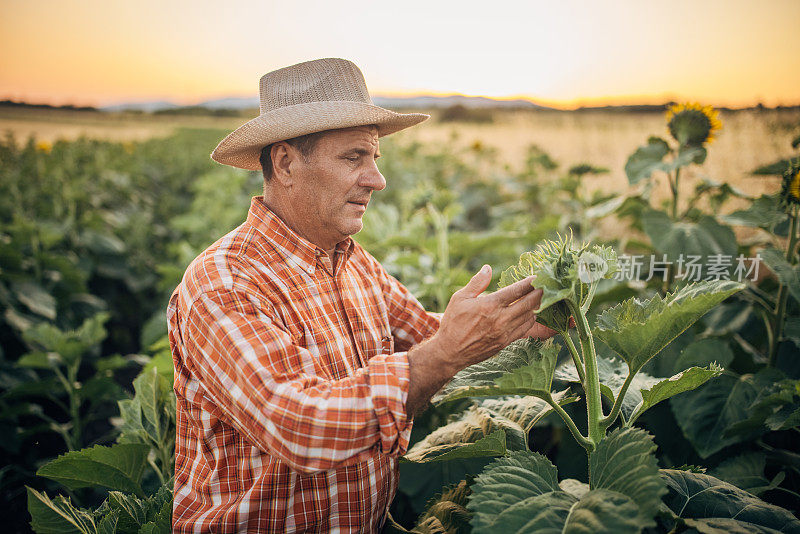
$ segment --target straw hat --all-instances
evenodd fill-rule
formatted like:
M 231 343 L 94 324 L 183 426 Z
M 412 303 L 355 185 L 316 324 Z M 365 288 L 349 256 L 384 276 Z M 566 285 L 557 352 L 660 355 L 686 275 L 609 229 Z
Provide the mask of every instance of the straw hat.
M 410 127 L 427 119 L 430 115 L 414 113 L 401 114 L 373 105 L 362 73 L 354 63 L 340 58 L 327 58 L 300 63 L 267 73 L 260 80 L 260 115 L 242 125 L 220 142 L 211 155 L 212 159 L 223 164 L 249 170 L 261 170 L 259 159 L 262 148 L 272 143 L 320 131 L 373 124 L 377 125 L 379 137 Z

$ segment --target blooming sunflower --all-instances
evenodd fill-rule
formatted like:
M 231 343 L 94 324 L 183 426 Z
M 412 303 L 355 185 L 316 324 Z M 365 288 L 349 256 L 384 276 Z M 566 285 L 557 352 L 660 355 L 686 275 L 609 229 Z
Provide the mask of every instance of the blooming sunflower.
M 722 125 L 718 118 L 719 112 L 712 107 L 693 102 L 671 105 L 666 114 L 667 125 L 670 133 L 682 146 L 701 146 L 706 143 L 713 141 L 715 133 L 721 129 Z
M 787 209 L 794 205 L 800 204 L 800 159 L 793 160 L 784 174 L 781 193 L 781 204 Z

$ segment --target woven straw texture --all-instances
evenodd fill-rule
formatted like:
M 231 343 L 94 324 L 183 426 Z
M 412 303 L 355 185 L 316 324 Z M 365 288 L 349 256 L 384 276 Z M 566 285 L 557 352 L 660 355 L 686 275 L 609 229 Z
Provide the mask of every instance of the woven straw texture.
M 242 125 L 221 141 L 211 155 L 212 159 L 220 163 L 248 170 L 260 170 L 259 155 L 263 147 L 275 142 L 319 131 L 374 124 L 378 127 L 378 136 L 384 136 L 412 126 L 427 119 L 430 115 L 414 113 L 406 114 L 398 113 L 373 105 L 363 75 L 356 65 L 349 61 L 336 57 L 310 61 L 287 67 L 266 74 L 261 78 L 259 87 L 260 105 L 259 116 Z

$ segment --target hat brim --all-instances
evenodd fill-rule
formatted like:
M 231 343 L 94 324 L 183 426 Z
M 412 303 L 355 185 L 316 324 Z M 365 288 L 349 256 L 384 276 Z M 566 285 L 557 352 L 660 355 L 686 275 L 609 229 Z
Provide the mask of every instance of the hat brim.
M 362 102 L 340 101 L 326 101 L 298 104 L 284 107 L 262 114 L 239 127 L 222 140 L 211 154 L 211 158 L 219 163 L 247 170 L 261 170 L 259 158 L 263 147 L 276 142 L 320 131 L 376 124 L 379 138 L 417 124 L 429 118 L 428 114 L 412 113 L 399 113 Z

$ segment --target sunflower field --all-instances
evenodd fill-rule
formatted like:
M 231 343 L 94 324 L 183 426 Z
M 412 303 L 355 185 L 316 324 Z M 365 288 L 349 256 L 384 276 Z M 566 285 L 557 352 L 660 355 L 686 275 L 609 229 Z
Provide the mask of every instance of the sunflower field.
M 625 163 L 626 191 L 589 190 L 587 182 L 610 171 L 588 162 L 565 169 L 539 146 L 530 145 L 518 169 L 500 163 L 490 146 L 423 143 L 406 139 L 382 141 L 381 167 L 388 188 L 375 196 L 357 239 L 431 311 L 442 311 L 451 297 L 485 262 L 495 267 L 497 288 L 534 274 L 543 294 L 538 319 L 559 333 L 549 342 L 517 341 L 486 361 L 459 372 L 415 421 L 410 449 L 401 460 L 400 487 L 384 530 L 388 532 L 634 532 L 800 532 L 800 125 L 795 125 L 790 158 L 759 163 L 747 172 L 778 185 L 764 195 L 750 196 L 725 180 L 698 173 L 725 127 L 714 108 L 689 102 L 668 107 L 662 130 L 642 139 Z M 119 142 L 86 139 L 50 142 L 6 136 L 0 143 L 0 443 L 6 460 L 0 470 L 0 505 L 8 532 L 67 533 L 170 533 L 175 422 L 171 356 L 166 334 L 165 304 L 191 259 L 243 220 L 252 196 L 261 194 L 262 175 L 216 166 L 207 156 L 226 130 L 181 128 L 167 138 Z M 666 184 L 667 196 L 654 193 Z

